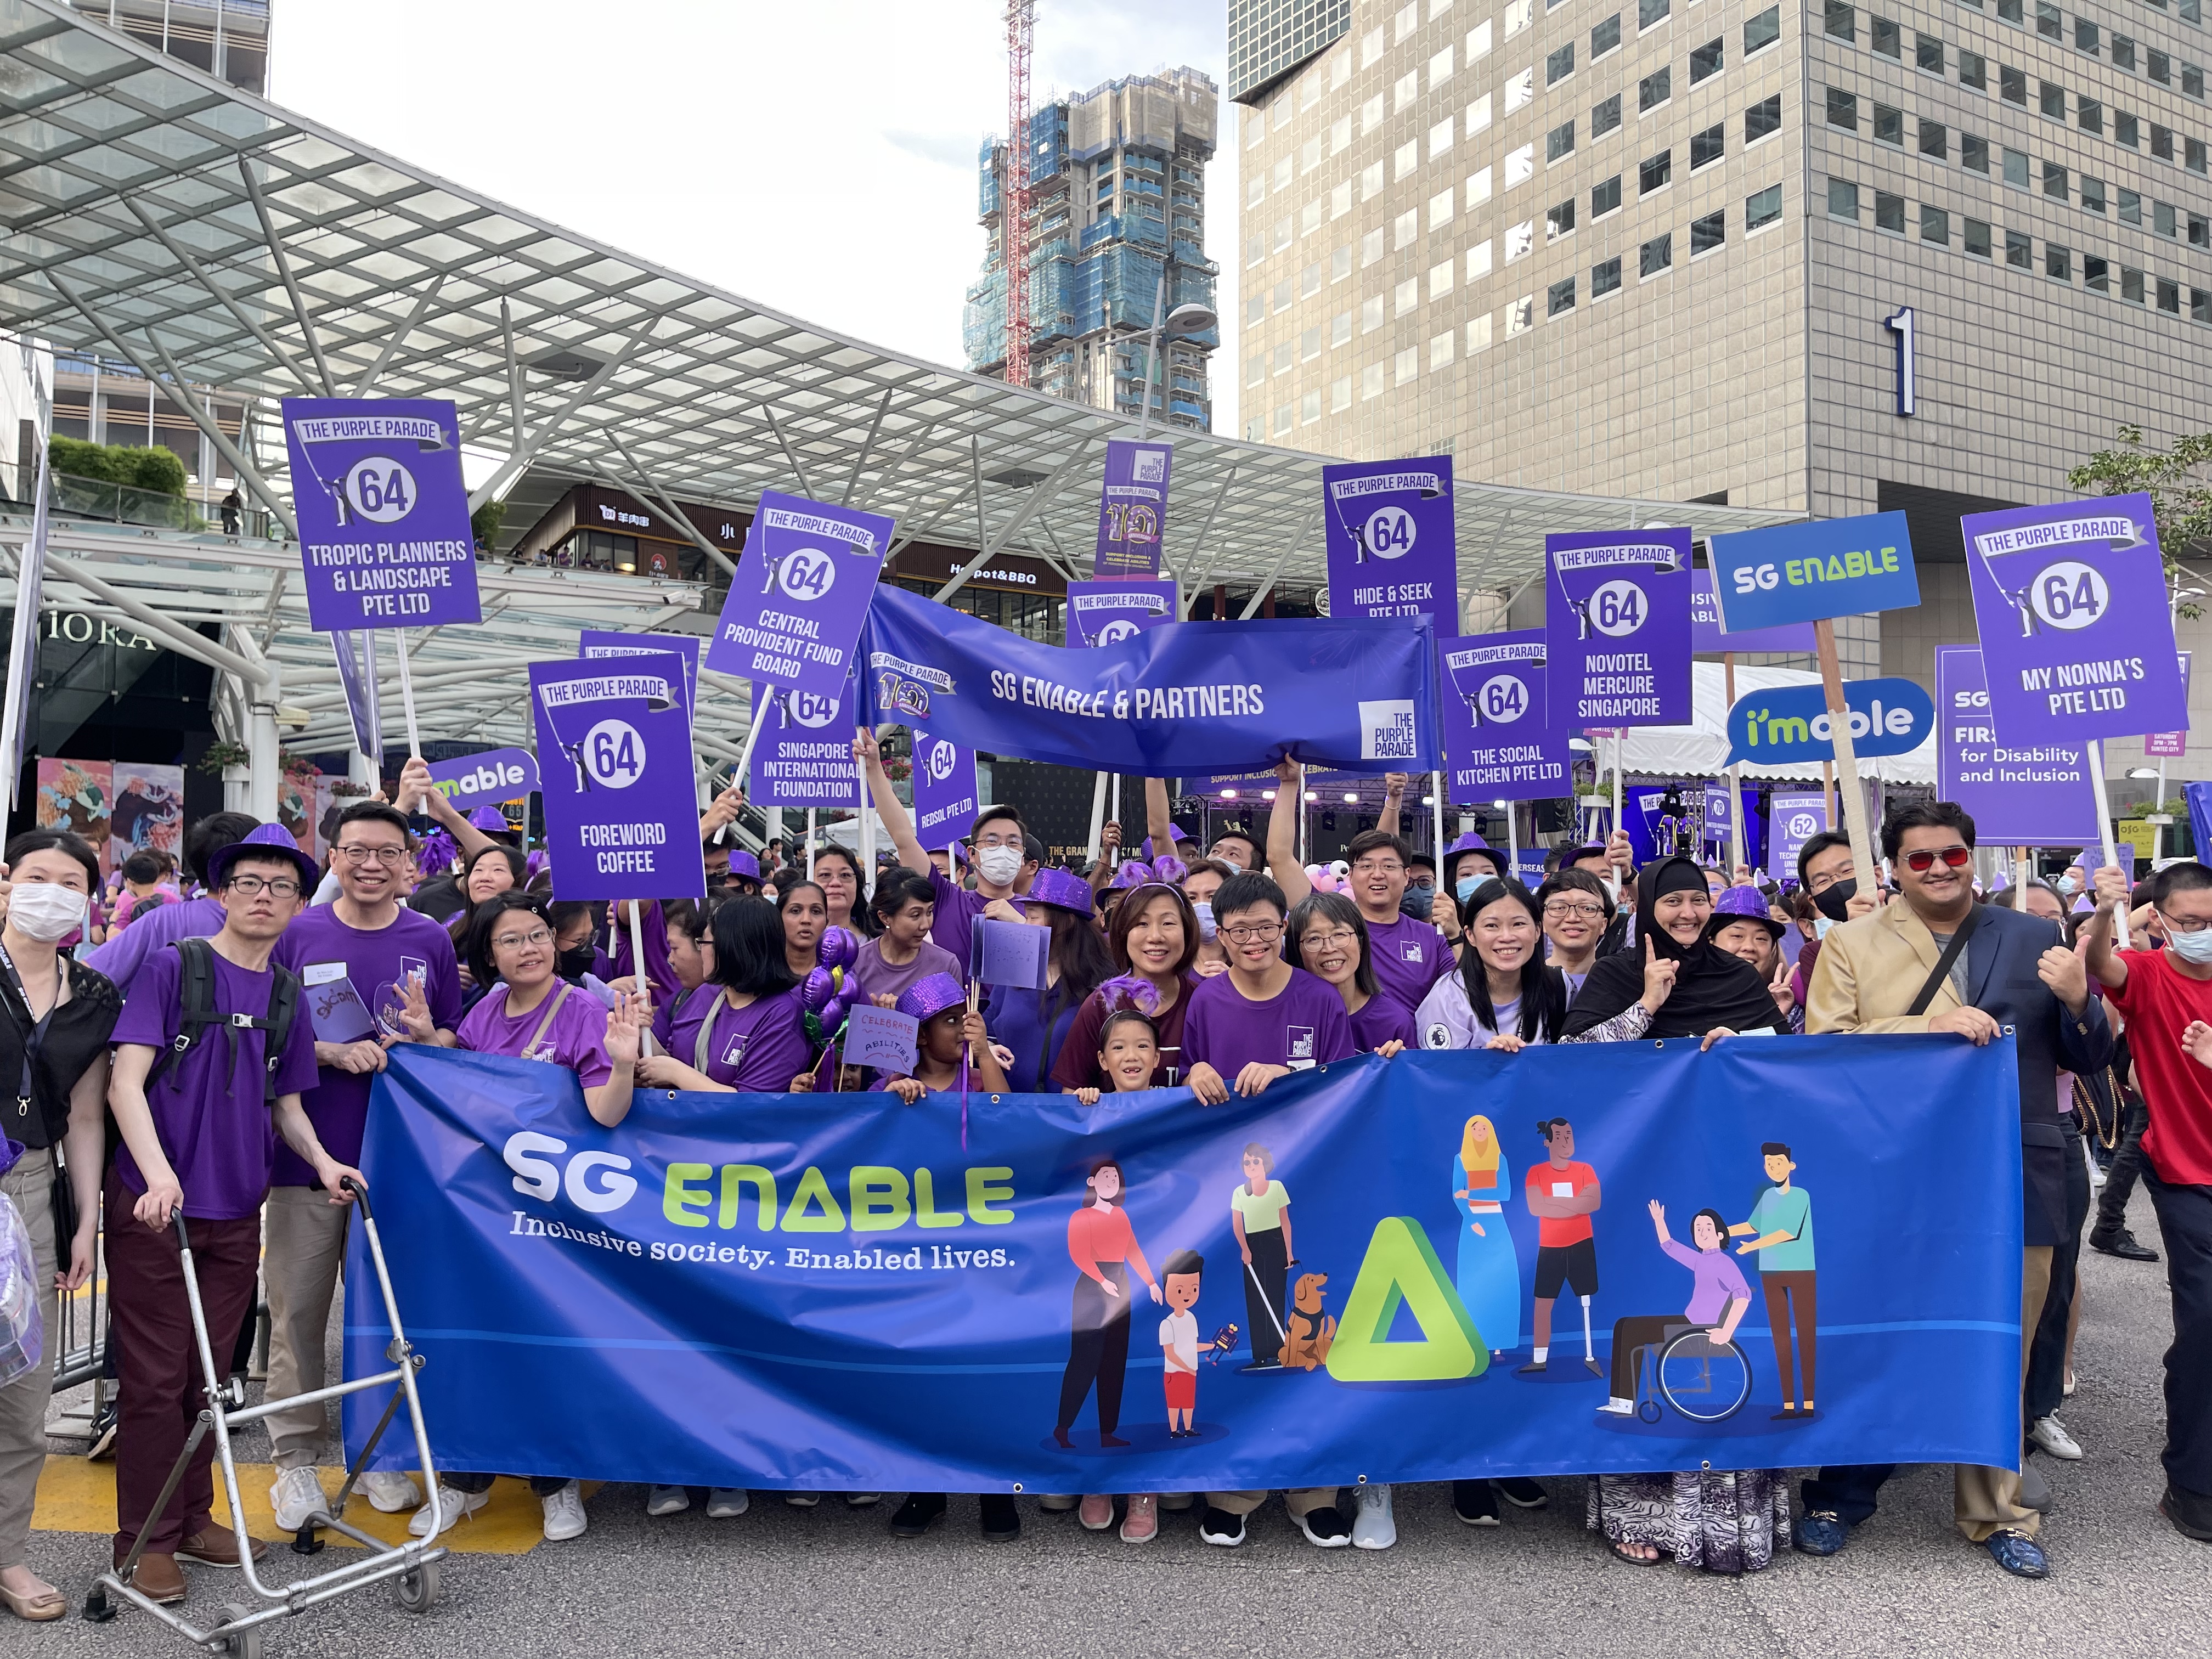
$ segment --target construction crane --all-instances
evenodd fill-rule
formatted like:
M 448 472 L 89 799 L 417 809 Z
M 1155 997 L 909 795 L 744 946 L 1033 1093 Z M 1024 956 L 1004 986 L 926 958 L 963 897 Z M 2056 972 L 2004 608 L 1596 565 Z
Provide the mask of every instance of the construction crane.
M 1030 383 L 1030 319 L 1026 228 L 1030 204 L 1030 91 L 1036 0 L 1007 0 L 1006 15 L 1008 66 L 1008 136 L 1000 218 L 1002 262 L 1006 281 L 1006 341 L 1002 377 L 1008 383 L 1026 387 Z

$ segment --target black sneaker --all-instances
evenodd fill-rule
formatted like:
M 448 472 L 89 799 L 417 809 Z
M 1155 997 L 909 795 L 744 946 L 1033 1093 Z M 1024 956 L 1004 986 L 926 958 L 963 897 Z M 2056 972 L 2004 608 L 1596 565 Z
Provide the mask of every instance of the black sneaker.
M 1201 1518 L 1198 1533 L 1203 1544 L 1224 1547 L 1237 1547 L 1246 1540 L 1246 1523 L 1243 1516 L 1209 1505 Z
M 947 1501 L 945 1493 L 909 1493 L 891 1518 L 889 1529 L 894 1536 L 919 1537 L 945 1513 Z
M 2161 1259 L 2157 1251 L 2142 1244 L 2128 1228 L 2123 1227 L 2110 1234 L 2092 1231 L 2089 1240 L 2090 1247 L 2102 1253 L 2125 1260 L 2141 1262 L 2156 1262 Z
M 1507 1502 L 1520 1509 L 1533 1510 L 1544 1508 L 1549 1503 L 1547 1491 L 1535 1480 L 1528 1478 L 1505 1478 L 1492 1483 Z
M 1351 1541 L 1351 1526 L 1335 1508 L 1328 1506 L 1314 1509 L 1295 1518 L 1308 1541 L 1317 1547 L 1330 1548 L 1347 1547 Z
M 2212 1542 L 2212 1503 L 2177 1491 L 2169 1484 L 2158 1504 L 2159 1510 L 2176 1529 L 2185 1536 L 2199 1541 Z
M 986 1493 L 980 1496 L 981 1537 L 987 1541 L 1011 1541 L 1019 1538 L 1021 1531 L 1019 1516 L 1014 1498 L 1011 1495 Z
M 112 1457 L 119 1425 L 118 1402 L 112 1395 L 94 1416 L 88 1427 L 88 1442 L 86 1455 L 88 1461 L 103 1461 Z
M 1484 1480 L 1456 1480 L 1452 1483 L 1452 1507 L 1455 1514 L 1462 1523 L 1473 1526 L 1497 1527 L 1501 1523 L 1496 1493 L 1490 1481 Z

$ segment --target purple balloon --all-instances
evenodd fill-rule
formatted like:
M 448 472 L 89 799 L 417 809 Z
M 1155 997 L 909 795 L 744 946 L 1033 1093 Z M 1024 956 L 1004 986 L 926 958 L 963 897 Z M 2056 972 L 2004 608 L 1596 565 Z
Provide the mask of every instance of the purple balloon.
M 841 999 L 834 999 L 819 1012 L 818 1019 L 825 1038 L 832 1037 L 841 1030 L 846 1020 L 848 1013 L 847 1004 Z
M 825 932 L 818 944 L 818 960 L 821 966 L 829 969 L 848 967 L 856 962 L 859 953 L 859 945 L 851 934 L 840 928 L 831 928 Z
M 799 998 L 802 1007 L 807 1011 L 820 1012 L 831 1001 L 836 991 L 830 972 L 827 968 L 818 966 L 808 974 L 799 987 Z

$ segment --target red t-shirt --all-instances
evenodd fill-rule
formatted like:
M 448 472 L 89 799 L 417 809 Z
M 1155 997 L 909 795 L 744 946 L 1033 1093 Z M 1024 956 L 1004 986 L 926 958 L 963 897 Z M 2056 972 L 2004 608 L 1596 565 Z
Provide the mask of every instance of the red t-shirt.
M 2198 1064 L 2181 1046 L 2181 1033 L 2192 1020 L 2212 1022 L 2212 981 L 2194 980 L 2177 971 L 2163 951 L 2129 951 L 2116 953 L 2129 974 L 2123 988 L 2105 989 L 2110 1003 L 2123 1014 L 2136 1078 L 2148 1109 L 2148 1125 L 2142 1142 L 2144 1153 L 2160 1179 L 2174 1184 L 2212 1185 L 2212 1071 Z
M 1575 1196 L 1598 1182 L 1595 1171 L 1584 1163 L 1571 1162 L 1563 1171 L 1547 1159 L 1534 1164 L 1527 1171 L 1524 1185 L 1530 1192 L 1548 1195 L 1565 1196 L 1552 1193 L 1554 1185 L 1571 1184 Z M 1565 1247 L 1594 1237 L 1590 1218 L 1586 1214 L 1561 1218 L 1545 1216 L 1539 1218 L 1539 1242 L 1540 1247 Z

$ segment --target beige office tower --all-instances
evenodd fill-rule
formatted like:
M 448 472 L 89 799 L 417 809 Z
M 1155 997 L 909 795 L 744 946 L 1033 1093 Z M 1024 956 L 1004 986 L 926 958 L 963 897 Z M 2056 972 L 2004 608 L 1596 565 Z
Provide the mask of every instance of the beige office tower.
M 1920 610 L 1839 623 L 1846 672 L 1931 677 L 1934 645 L 1974 636 L 1957 517 L 1966 510 L 2065 497 L 2067 468 L 2136 422 L 2157 441 L 2212 427 L 2212 208 L 2202 0 L 2128 0 L 2082 10 L 2040 0 L 1863 5 L 1737 0 L 1231 1 L 1230 84 L 1243 228 L 1237 353 L 1244 437 L 1363 459 L 1450 452 L 1460 478 L 1679 502 L 1798 507 L 1821 516 L 1905 510 L 1923 572 Z

